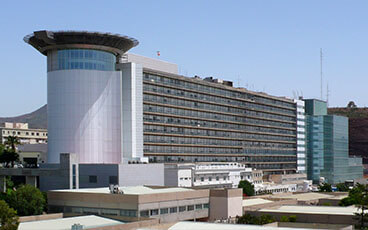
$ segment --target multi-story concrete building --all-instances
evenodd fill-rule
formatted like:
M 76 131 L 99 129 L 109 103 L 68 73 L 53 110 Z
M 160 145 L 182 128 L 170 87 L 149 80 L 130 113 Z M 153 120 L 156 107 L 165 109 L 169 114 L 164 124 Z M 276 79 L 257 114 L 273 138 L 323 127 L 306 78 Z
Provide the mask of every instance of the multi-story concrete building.
M 307 136 L 308 179 L 313 180 L 314 183 L 319 183 L 321 177 L 323 177 L 326 182 L 333 184 L 344 182 L 347 180 L 355 180 L 363 177 L 363 173 L 362 158 L 350 158 L 348 154 L 348 118 L 335 115 L 327 115 L 327 104 L 326 102 L 314 99 L 305 100 L 307 119 Z
M 212 78 L 187 77 L 177 74 L 177 65 L 131 54 L 125 52 L 138 44 L 137 40 L 124 36 L 101 33 L 70 31 L 37 31 L 25 37 L 25 41 L 47 56 L 48 102 L 48 163 L 59 163 L 59 153 L 76 153 L 79 164 L 118 164 L 132 162 L 174 162 L 240 162 L 249 168 L 261 169 L 264 174 L 291 173 L 304 170 L 305 166 L 302 150 L 297 148 L 301 143 L 302 136 L 298 136 L 302 124 L 298 121 L 302 106 L 295 100 L 233 87 L 231 82 Z
M 1 143 L 4 143 L 9 136 L 14 136 L 18 137 L 21 144 L 30 144 L 47 143 L 47 136 L 48 134 L 46 129 L 31 129 L 28 127 L 28 123 L 19 123 L 5 122 L 0 129 L 0 139 Z
M 153 162 L 184 162 L 235 161 L 245 163 L 247 167 L 262 169 L 265 174 L 272 173 L 288 173 L 297 171 L 297 106 L 293 100 L 250 91 L 242 88 L 236 88 L 211 81 L 203 80 L 197 77 L 190 78 L 145 68 L 143 68 L 144 153 Z
M 48 203 L 50 212 L 62 212 L 71 215 L 92 214 L 132 221 L 141 219 L 152 218 L 159 219 L 161 223 L 165 223 L 182 220 L 213 220 L 239 216 L 242 216 L 242 193 L 241 189 L 218 189 L 214 190 L 167 187 L 153 186 L 133 186 L 131 187 L 93 188 L 89 189 L 67 190 L 54 190 L 48 192 Z

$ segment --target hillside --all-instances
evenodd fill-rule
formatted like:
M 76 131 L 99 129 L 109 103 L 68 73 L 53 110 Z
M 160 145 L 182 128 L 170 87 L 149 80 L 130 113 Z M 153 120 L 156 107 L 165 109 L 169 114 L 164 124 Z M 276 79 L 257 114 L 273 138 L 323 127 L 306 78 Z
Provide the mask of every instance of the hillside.
M 0 124 L 6 122 L 20 122 L 27 123 L 29 124 L 29 128 L 42 128 L 47 129 L 47 105 L 45 105 L 33 112 L 26 114 L 14 117 L 0 117 Z
M 368 165 L 368 108 L 329 108 L 327 113 L 349 117 L 349 155 L 354 156 L 359 156 L 363 157 L 364 163 Z

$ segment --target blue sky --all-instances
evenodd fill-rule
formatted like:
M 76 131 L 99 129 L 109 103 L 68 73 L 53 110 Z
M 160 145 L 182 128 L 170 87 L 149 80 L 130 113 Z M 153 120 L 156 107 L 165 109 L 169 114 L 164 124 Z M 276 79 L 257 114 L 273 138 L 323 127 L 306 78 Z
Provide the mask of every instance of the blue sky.
M 180 73 L 189 76 L 198 75 L 204 77 L 210 76 L 234 81 L 235 86 L 247 87 L 252 90 L 263 91 L 273 95 L 293 97 L 293 91 L 297 91 L 306 98 L 320 98 L 320 67 L 319 52 L 322 47 L 324 51 L 324 99 L 327 81 L 330 89 L 329 106 L 346 106 L 349 100 L 354 100 L 358 106 L 368 106 L 367 91 L 368 29 L 368 1 L 311 0 L 227 1 L 204 0 L 166 1 L 153 0 L 141 1 L 93 1 L 36 1 L 3 1 L 0 8 L 0 83 L 2 99 L 0 103 L 0 116 L 13 116 L 33 111 L 46 103 L 46 58 L 24 42 L 22 37 L 36 30 L 87 30 L 117 33 L 130 36 L 139 40 L 140 44 L 130 52 L 155 58 L 157 49 L 161 52 L 160 59 L 178 64 Z

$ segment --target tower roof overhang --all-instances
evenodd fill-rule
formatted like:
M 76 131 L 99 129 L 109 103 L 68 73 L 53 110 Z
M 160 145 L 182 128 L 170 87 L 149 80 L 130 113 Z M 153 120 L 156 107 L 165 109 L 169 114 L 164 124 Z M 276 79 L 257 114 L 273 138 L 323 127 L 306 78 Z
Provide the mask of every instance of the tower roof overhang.
M 40 31 L 36 31 L 24 37 L 24 41 L 29 44 L 35 48 L 40 52 L 45 55 L 47 55 L 48 50 L 57 49 L 70 49 L 77 48 L 94 49 L 101 50 L 113 53 L 118 56 L 123 54 L 132 48 L 139 44 L 138 40 L 130 37 L 117 34 L 95 32 L 83 31 L 51 31 L 44 30 Z

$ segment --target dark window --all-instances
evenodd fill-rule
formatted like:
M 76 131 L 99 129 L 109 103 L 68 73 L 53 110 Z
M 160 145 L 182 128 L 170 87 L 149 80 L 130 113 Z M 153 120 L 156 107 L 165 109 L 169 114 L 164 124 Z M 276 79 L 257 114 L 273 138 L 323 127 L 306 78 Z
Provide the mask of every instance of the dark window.
M 118 181 L 117 176 L 109 176 L 109 184 L 118 184 Z
M 193 211 L 194 209 L 194 205 L 190 205 L 188 206 L 187 207 L 188 212 L 189 211 Z
M 202 204 L 199 204 L 195 205 L 195 207 L 197 210 L 202 209 Z
M 161 208 L 160 211 L 161 216 L 163 214 L 167 214 L 168 212 L 168 208 Z
M 72 183 L 73 189 L 76 189 L 76 166 L 74 163 L 72 166 Z
M 185 212 L 186 210 L 186 206 L 179 206 L 179 212 Z
M 137 215 L 137 211 L 135 210 L 128 210 L 122 209 L 121 211 L 120 209 L 120 214 L 121 216 L 136 217 Z
M 150 214 L 151 216 L 156 215 L 160 214 L 159 213 L 159 210 L 157 209 L 152 209 L 154 210 L 150 210 Z
M 142 210 L 144 211 L 140 211 L 140 216 L 143 217 L 148 217 L 149 215 L 149 210 Z
M 93 175 L 90 175 L 89 178 L 89 183 L 97 183 L 97 176 Z
M 170 213 L 177 213 L 177 207 L 171 207 L 170 209 Z

